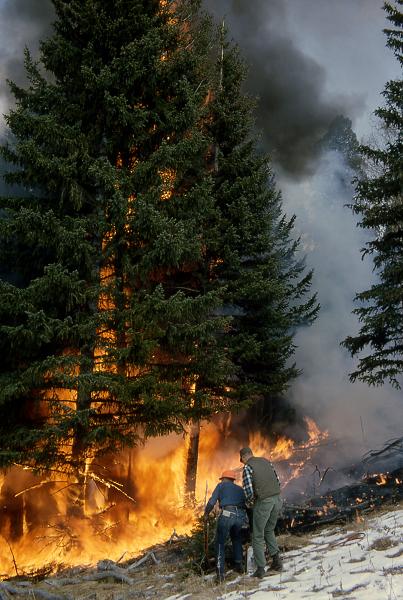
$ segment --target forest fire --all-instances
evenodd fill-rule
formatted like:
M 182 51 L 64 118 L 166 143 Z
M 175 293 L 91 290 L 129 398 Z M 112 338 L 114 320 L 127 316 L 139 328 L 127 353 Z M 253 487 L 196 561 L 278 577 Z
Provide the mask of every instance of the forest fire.
M 237 470 L 241 480 L 241 466 L 238 461 L 239 441 L 231 436 L 228 417 L 213 423 L 201 423 L 196 492 L 196 506 L 189 505 L 186 501 L 184 477 L 187 451 L 187 440 L 175 435 L 151 439 L 141 448 L 126 451 L 99 464 L 90 466 L 87 474 L 88 480 L 84 520 L 66 516 L 69 502 L 69 480 L 56 474 L 46 478 L 35 477 L 31 472 L 15 466 L 2 477 L 1 486 L 2 511 L 0 525 L 3 542 L 0 552 L 0 576 L 9 576 L 38 569 L 47 564 L 62 565 L 91 564 L 107 556 L 116 560 L 123 555 L 129 558 L 150 545 L 168 540 L 171 536 L 187 534 L 192 528 L 197 514 L 202 508 L 214 488 L 223 469 L 230 468 Z M 305 449 L 305 458 L 327 434 L 320 431 L 312 420 L 306 419 L 308 441 L 299 445 L 292 440 L 284 437 L 272 442 L 257 431 L 249 436 L 249 444 L 254 448 L 256 455 L 265 455 L 275 462 L 287 459 L 292 466 L 292 477 L 298 477 L 304 462 L 300 460 L 300 451 Z

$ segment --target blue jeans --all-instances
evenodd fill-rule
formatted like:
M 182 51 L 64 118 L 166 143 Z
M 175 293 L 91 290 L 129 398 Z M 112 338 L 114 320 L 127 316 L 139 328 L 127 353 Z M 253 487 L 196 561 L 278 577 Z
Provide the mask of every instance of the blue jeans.
M 231 537 L 233 553 L 233 559 L 234 563 L 242 564 L 242 555 L 241 528 L 245 522 L 246 512 L 239 509 L 235 514 L 231 512 L 230 516 L 219 515 L 217 522 L 216 537 L 216 548 L 217 574 L 223 577 L 225 569 L 225 543 L 229 535 Z

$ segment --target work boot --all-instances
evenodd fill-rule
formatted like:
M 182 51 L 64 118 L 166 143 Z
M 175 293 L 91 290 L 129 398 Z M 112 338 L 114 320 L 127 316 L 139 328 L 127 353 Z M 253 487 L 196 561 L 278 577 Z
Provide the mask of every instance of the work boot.
M 242 563 L 238 562 L 235 562 L 233 568 L 235 572 L 242 574 L 244 573 L 244 570 L 242 566 Z
M 280 556 L 278 552 L 277 554 L 273 555 L 272 559 L 271 570 L 277 571 L 281 572 L 283 568 L 283 564 Z
M 256 571 L 254 572 L 252 576 L 261 579 L 265 576 L 266 573 L 264 567 L 257 567 Z

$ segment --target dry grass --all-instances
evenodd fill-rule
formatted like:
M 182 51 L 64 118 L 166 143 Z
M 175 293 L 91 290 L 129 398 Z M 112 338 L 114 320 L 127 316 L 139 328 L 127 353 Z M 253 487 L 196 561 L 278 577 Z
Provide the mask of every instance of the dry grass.
M 395 546 L 399 543 L 395 540 L 389 537 L 385 536 L 386 537 L 379 538 L 373 541 L 369 548 L 371 550 L 383 551 Z
M 161 600 L 175 594 L 191 594 L 192 600 L 214 600 L 220 598 L 223 593 L 233 591 L 247 591 L 256 587 L 258 581 L 248 576 L 239 576 L 229 572 L 226 583 L 214 585 L 214 577 L 204 578 L 197 575 L 185 568 L 176 565 L 166 569 L 156 566 L 132 576 L 135 583 L 131 586 L 124 584 L 102 582 L 85 582 L 74 585 L 68 585 L 61 588 L 50 588 L 56 593 L 62 594 L 78 600 Z M 35 587 L 40 588 L 49 592 L 49 586 L 43 583 Z
M 311 536 L 308 534 L 295 535 L 297 534 L 288 533 L 277 537 L 278 542 L 279 546 L 283 552 L 289 552 L 294 550 L 298 550 L 303 547 L 309 545 L 311 542 Z

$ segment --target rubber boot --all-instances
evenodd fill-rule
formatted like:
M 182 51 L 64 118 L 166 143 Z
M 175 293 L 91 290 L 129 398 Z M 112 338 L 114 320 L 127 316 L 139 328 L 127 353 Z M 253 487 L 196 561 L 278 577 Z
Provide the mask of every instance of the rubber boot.
M 256 571 L 254 572 L 252 576 L 261 579 L 265 576 L 266 573 L 264 567 L 257 567 Z
M 272 559 L 271 570 L 278 571 L 282 571 L 283 567 L 283 564 L 280 556 L 278 552 L 277 554 L 273 555 Z

